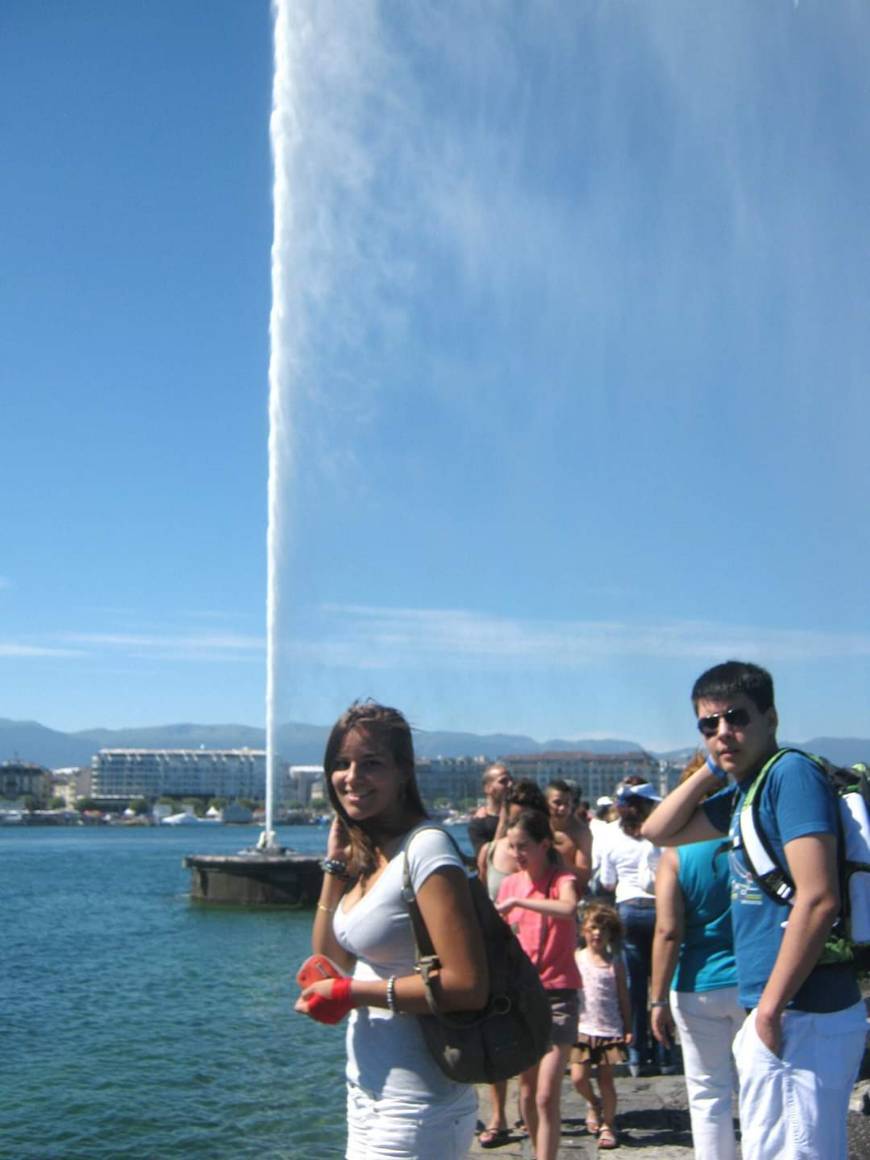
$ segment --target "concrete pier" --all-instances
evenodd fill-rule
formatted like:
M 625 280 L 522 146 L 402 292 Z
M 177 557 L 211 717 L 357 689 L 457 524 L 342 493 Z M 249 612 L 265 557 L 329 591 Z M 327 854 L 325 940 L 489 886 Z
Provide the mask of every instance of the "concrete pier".
M 271 905 L 303 908 L 315 906 L 321 890 L 322 872 L 319 858 L 288 851 L 252 851 L 233 855 L 188 855 L 183 860 L 183 865 L 191 870 L 191 899 L 196 902 L 232 905 Z

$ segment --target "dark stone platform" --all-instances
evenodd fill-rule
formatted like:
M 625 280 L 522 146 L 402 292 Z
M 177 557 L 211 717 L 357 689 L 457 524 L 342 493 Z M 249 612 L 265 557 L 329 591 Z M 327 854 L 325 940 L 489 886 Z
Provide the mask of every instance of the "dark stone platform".
M 319 896 L 322 882 L 321 859 L 289 851 L 253 851 L 232 855 L 187 855 L 182 864 L 191 870 L 191 899 L 197 902 L 234 905 L 271 905 L 301 908 L 314 907 Z

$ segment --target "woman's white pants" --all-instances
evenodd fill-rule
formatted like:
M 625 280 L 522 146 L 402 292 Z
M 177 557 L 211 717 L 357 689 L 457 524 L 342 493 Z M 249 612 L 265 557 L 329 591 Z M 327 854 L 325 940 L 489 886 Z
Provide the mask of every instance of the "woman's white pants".
M 432 1102 L 389 1096 L 376 1096 L 348 1082 L 347 1112 L 348 1130 L 347 1160 L 464 1160 L 472 1143 L 477 1115 L 477 1099 L 474 1087 L 457 1084 L 453 1098 Z
M 732 1118 L 732 1096 L 736 1086 L 736 1077 L 732 1060 L 732 1043 L 745 1018 L 744 1008 L 738 1003 L 738 988 L 734 986 L 701 992 L 671 992 L 671 1009 L 680 1034 L 695 1156 L 699 1160 L 736 1160 L 736 1144 Z

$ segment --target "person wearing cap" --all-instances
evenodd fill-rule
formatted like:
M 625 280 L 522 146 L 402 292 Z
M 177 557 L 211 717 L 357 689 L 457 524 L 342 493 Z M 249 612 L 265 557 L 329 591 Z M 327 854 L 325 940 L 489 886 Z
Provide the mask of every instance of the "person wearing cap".
M 594 815 L 588 821 L 593 834 L 593 841 L 599 833 L 603 833 L 605 829 L 614 819 L 614 801 L 612 797 L 604 795 L 596 799 Z
M 661 798 L 653 786 L 640 776 L 631 775 L 622 782 L 615 795 L 618 818 L 611 828 L 606 847 L 603 851 L 598 878 L 602 887 L 615 891 L 616 906 L 625 931 L 624 948 L 627 962 L 632 1024 L 632 1040 L 629 1046 L 629 1070 L 633 1076 L 639 1075 L 641 1067 L 651 1063 L 654 1049 L 660 1067 L 669 1069 L 671 1056 L 665 1045 L 659 1044 L 653 1049 L 649 1026 L 647 1004 L 655 920 L 654 874 L 660 851 L 641 835 L 641 826 Z
M 589 896 L 612 900 L 612 892 L 605 889 L 600 882 L 600 868 L 603 854 L 611 829 L 615 824 L 616 812 L 613 798 L 604 794 L 597 799 L 593 816 L 589 820 L 589 826 L 592 837 L 592 873 L 588 889 Z

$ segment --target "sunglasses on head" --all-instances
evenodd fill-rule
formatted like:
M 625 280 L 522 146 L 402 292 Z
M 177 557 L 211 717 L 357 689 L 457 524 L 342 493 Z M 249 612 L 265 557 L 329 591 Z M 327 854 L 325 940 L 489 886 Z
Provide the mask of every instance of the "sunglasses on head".
M 714 737 L 718 731 L 720 720 L 724 720 L 730 727 L 742 728 L 749 724 L 751 718 L 748 709 L 739 708 L 731 708 L 720 714 L 713 714 L 698 718 L 697 725 L 699 731 L 706 737 Z

